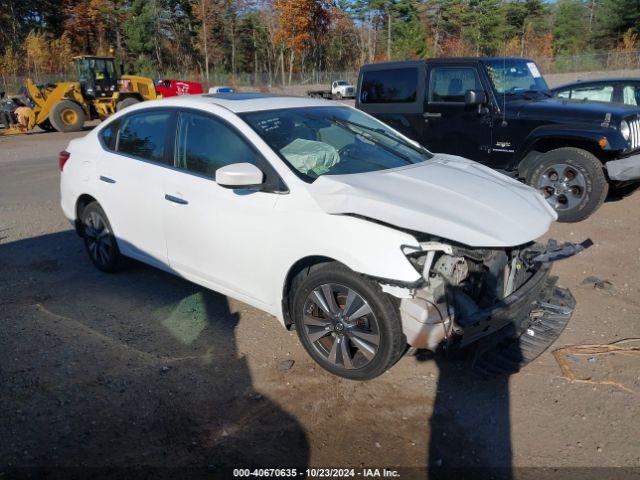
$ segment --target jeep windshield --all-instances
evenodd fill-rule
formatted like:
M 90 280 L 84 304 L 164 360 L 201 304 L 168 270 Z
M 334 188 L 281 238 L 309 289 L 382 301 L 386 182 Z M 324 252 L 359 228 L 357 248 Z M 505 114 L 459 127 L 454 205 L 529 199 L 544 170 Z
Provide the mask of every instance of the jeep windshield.
M 530 60 L 522 59 L 492 59 L 483 61 L 495 90 L 498 95 L 507 95 L 511 96 L 520 95 L 539 95 L 551 96 L 549 89 L 536 64 Z
M 425 149 L 401 137 L 392 129 L 352 108 L 327 106 L 327 107 L 295 108 L 250 112 L 240 115 L 284 161 L 299 176 L 308 183 L 322 175 L 355 174 L 390 169 L 419 163 L 431 158 L 432 154 Z

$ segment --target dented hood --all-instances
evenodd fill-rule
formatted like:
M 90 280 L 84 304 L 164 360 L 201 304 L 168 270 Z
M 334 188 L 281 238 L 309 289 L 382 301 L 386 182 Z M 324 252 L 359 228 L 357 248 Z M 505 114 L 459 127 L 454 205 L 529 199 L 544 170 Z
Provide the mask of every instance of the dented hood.
M 325 211 L 332 214 L 356 214 L 402 228 L 434 235 L 470 246 L 484 247 L 515 246 L 531 241 L 544 234 L 558 216 L 540 194 L 530 187 L 475 162 L 451 155 L 437 154 L 431 159 L 416 165 L 381 171 L 346 175 L 324 175 L 308 186 L 310 193 Z

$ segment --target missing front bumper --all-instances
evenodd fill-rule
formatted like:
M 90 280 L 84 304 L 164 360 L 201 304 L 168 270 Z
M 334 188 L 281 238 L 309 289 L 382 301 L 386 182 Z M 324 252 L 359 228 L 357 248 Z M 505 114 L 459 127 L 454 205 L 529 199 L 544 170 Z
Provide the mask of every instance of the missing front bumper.
M 401 314 L 404 332 L 411 347 L 436 351 L 440 346 L 450 350 L 462 349 L 492 336 L 492 342 L 498 342 L 507 337 L 515 338 L 532 329 L 533 335 L 526 341 L 540 346 L 540 342 L 550 341 L 538 354 L 548 347 L 557 337 L 572 316 L 575 305 L 575 301 L 569 290 L 556 287 L 556 277 L 549 277 L 549 265 L 542 268 L 522 287 L 495 306 L 477 311 L 468 318 L 455 320 L 455 325 L 452 325 L 453 319 L 444 315 L 440 308 L 421 299 L 402 299 L 401 304 Z M 542 328 L 537 337 L 535 332 L 538 328 Z M 554 325 L 552 330 L 548 323 L 552 321 Z M 552 331 L 557 331 L 557 335 L 553 336 Z
M 461 349 L 488 337 L 498 339 L 508 331 L 511 337 L 518 336 L 533 324 L 537 317 L 545 318 L 552 314 L 570 320 L 575 304 L 570 291 L 556 287 L 556 279 L 549 276 L 552 263 L 575 255 L 592 245 L 592 240 L 588 239 L 579 244 L 558 244 L 551 239 L 546 246 L 536 245 L 528 248 L 521 253 L 520 260 L 530 273 L 527 279 L 523 282 L 511 294 L 489 307 L 464 310 L 464 305 L 453 306 L 452 299 L 449 293 L 442 297 L 434 296 L 428 285 L 400 299 L 400 314 L 407 342 L 412 348 L 434 350 L 444 347 L 449 350 Z M 455 296 L 456 286 L 450 286 L 450 292 Z
M 571 318 L 575 305 L 575 301 L 569 290 L 556 287 L 554 282 L 548 281 L 542 296 L 532 311 L 526 327 L 520 332 L 514 332 L 512 326 L 507 326 L 500 332 L 477 343 L 473 358 L 473 370 L 477 373 L 487 376 L 513 374 L 535 359 L 554 343 L 563 331 Z

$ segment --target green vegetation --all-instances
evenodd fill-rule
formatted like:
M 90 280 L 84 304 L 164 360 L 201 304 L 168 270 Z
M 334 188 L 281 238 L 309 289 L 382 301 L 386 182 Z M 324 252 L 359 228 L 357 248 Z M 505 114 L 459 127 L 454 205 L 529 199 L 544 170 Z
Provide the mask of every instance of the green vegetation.
M 70 57 L 75 54 L 113 54 L 129 70 L 148 75 L 175 73 L 208 80 L 224 78 L 229 81 L 262 79 L 263 83 L 286 83 L 295 78 L 317 79 L 320 71 L 354 71 L 363 63 L 382 60 L 461 55 L 497 55 L 526 56 L 541 60 L 559 56 L 594 54 L 605 51 L 633 52 L 639 48 L 640 20 L 640 0 L 560 0 L 550 3 L 540 0 L 64 0 L 0 0 L 0 74 L 3 79 L 20 75 L 42 76 L 70 74 Z M 558 69 L 571 69 L 570 61 L 558 61 Z

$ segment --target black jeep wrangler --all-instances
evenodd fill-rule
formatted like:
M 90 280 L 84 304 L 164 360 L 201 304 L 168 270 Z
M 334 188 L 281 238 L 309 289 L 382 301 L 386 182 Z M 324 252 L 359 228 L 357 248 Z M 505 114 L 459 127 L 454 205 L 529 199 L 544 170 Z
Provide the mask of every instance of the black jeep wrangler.
M 553 98 L 544 79 L 533 61 L 520 58 L 446 58 L 364 65 L 360 70 L 356 98 L 356 107 L 375 116 L 433 151 L 459 155 L 482 163 L 520 179 L 540 190 L 557 212 L 560 221 L 575 222 L 586 218 L 600 206 L 606 197 L 610 186 L 625 187 L 640 180 L 640 108 L 605 103 Z

